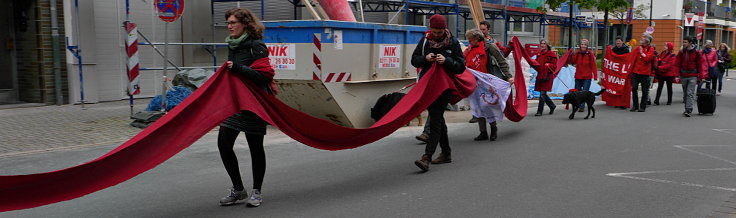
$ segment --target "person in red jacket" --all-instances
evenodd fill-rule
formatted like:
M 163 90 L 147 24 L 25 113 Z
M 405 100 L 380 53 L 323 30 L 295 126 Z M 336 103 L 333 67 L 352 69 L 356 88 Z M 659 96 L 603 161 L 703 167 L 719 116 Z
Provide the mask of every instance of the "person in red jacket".
M 683 97 L 685 105 L 685 112 L 682 114 L 686 117 L 690 117 L 693 110 L 693 105 L 695 98 L 696 85 L 699 79 L 705 79 L 707 72 L 702 69 L 698 64 L 703 60 L 702 54 L 698 51 L 695 38 L 690 35 L 683 40 L 683 47 L 675 58 L 674 71 L 679 73 L 681 80 L 684 95 Z
M 640 45 L 632 51 L 633 55 L 632 74 L 632 106 L 631 111 L 645 112 L 650 82 L 650 76 L 654 75 L 652 71 L 652 62 L 654 59 L 654 48 L 650 45 L 652 38 L 651 34 L 644 33 L 640 39 Z M 639 84 L 641 84 L 642 90 L 642 97 L 641 102 L 639 102 L 638 91 Z
M 546 40 L 542 39 L 539 44 L 540 44 L 540 51 L 536 58 L 536 62 L 538 62 L 540 67 L 537 71 L 537 75 L 535 79 L 535 91 L 539 91 L 540 95 L 537 113 L 536 112 L 535 116 L 541 116 L 543 112 L 544 106 L 546 103 L 550 110 L 549 114 L 553 114 L 556 107 L 554 103 L 547 94 L 548 91 L 551 91 L 553 85 L 553 81 L 556 75 L 555 74 L 556 66 L 558 59 L 557 55 L 551 48 Z
M 706 88 L 716 90 L 716 85 L 718 78 L 718 71 L 717 67 L 718 61 L 718 57 L 717 52 L 714 47 L 714 43 L 710 40 L 706 40 L 704 44 L 705 48 L 702 49 L 701 52 L 703 59 L 701 66 L 706 72 L 706 80 L 699 83 L 698 88 L 699 90 L 705 82 Z
M 586 38 L 581 40 L 580 48 L 573 56 L 571 60 L 571 64 L 575 65 L 576 69 L 575 78 L 575 89 L 579 91 L 587 91 L 590 89 L 591 83 L 593 79 L 598 80 L 598 70 L 595 55 L 588 47 L 589 42 Z M 579 108 L 579 112 L 583 112 L 585 103 L 582 103 Z
M 663 88 L 663 86 L 666 82 L 667 90 L 667 100 L 666 105 L 671 105 L 672 101 L 672 83 L 675 76 L 678 76 L 678 74 L 673 67 L 675 60 L 676 55 L 673 52 L 674 46 L 672 42 L 666 42 L 666 50 L 662 51 L 659 55 L 657 66 L 655 74 L 658 81 L 658 85 L 656 95 L 654 102 L 655 105 L 659 105 L 659 101 Z

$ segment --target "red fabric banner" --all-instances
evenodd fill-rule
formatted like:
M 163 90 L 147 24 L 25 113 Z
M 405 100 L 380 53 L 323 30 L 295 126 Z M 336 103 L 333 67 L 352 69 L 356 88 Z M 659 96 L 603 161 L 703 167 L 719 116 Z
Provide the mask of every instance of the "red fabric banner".
M 475 79 L 469 71 L 459 75 L 448 76 L 441 67 L 434 65 L 418 83 L 399 103 L 380 120 L 368 129 L 355 129 L 343 127 L 321 119 L 310 116 L 288 106 L 240 76 L 229 72 L 221 67 L 215 75 L 179 105 L 152 125 L 117 148 L 94 160 L 80 165 L 56 171 L 36 174 L 22 175 L 0 176 L 0 212 L 35 207 L 76 198 L 123 182 L 160 164 L 190 145 L 230 116 L 242 110 L 252 111 L 294 139 L 311 147 L 328 150 L 337 150 L 355 148 L 378 140 L 390 134 L 420 114 L 443 92 L 448 89 L 453 90 L 457 97 L 465 97 L 475 89 Z
M 530 57 L 519 41 L 517 37 L 513 37 L 511 44 L 513 46 L 515 74 L 514 77 L 514 85 L 516 92 L 516 96 L 510 96 L 507 100 L 506 107 L 504 111 L 505 116 L 511 121 L 515 122 L 519 122 L 526 116 L 528 107 L 527 90 L 525 81 L 521 64 L 521 58 L 523 58 L 531 65 L 536 68 L 540 65 Z M 525 91 L 518 91 L 523 90 Z
M 618 55 L 613 52 L 611 46 L 607 46 L 602 69 L 601 86 L 607 89 L 602 95 L 602 100 L 606 102 L 607 105 L 612 106 L 621 106 L 630 107 L 631 101 L 631 82 L 629 81 L 630 77 L 632 59 L 631 52 L 623 55 Z
M 256 86 L 242 76 L 231 73 L 223 67 L 201 87 L 166 115 L 138 134 L 115 149 L 96 159 L 80 165 L 56 171 L 25 175 L 0 175 L 0 212 L 31 208 L 77 198 L 123 182 L 162 163 L 192 144 L 231 115 L 244 110 L 251 111 L 292 138 L 311 147 L 327 150 L 338 150 L 355 148 L 378 140 L 390 134 L 420 114 L 445 90 L 453 90 L 453 101 L 457 101 L 468 96 L 474 91 L 476 82 L 471 72 L 449 75 L 439 65 L 434 65 L 394 108 L 368 129 L 356 129 L 339 126 L 328 121 L 310 116 L 288 106 Z M 526 91 L 517 92 L 515 101 L 510 100 L 504 113 L 511 120 L 517 122 L 526 117 L 527 107 Z M 522 48 L 515 36 L 513 40 L 515 55 L 516 80 L 514 84 L 517 90 L 527 90 L 523 78 L 520 59 L 524 58 L 530 63 L 534 63 Z

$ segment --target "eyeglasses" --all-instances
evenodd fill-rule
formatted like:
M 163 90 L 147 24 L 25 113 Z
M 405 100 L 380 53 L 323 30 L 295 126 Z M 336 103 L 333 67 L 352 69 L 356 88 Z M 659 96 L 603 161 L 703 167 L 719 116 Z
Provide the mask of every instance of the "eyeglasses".
M 241 22 L 235 21 L 229 21 L 228 20 L 227 25 L 233 25 L 238 24 Z

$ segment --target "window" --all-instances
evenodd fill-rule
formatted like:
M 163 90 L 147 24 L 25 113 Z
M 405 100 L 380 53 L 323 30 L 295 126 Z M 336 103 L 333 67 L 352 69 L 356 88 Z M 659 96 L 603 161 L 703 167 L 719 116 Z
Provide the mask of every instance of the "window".
M 508 25 L 510 25 L 510 29 L 514 32 L 520 33 L 518 32 L 525 33 L 533 33 L 534 31 L 534 25 L 538 23 L 532 22 L 512 22 Z

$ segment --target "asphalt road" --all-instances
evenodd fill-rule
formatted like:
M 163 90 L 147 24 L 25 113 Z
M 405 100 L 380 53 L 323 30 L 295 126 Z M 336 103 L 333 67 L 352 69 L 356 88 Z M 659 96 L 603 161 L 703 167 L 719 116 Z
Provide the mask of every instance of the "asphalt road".
M 559 110 L 553 115 L 526 118 L 521 123 L 501 122 L 499 141 L 493 142 L 471 140 L 478 133 L 476 124 L 460 123 L 448 124 L 454 163 L 431 166 L 429 172 L 422 174 L 412 162 L 422 154 L 424 147 L 413 138 L 420 131 L 421 127 L 406 127 L 379 141 L 356 149 L 335 152 L 317 150 L 298 143 L 273 130 L 266 136 L 268 164 L 263 192 L 264 202 L 260 208 L 246 208 L 244 204 L 227 207 L 218 206 L 218 200 L 225 195 L 230 184 L 216 148 L 216 134 L 212 132 L 187 149 L 161 165 L 122 184 L 73 200 L 26 210 L 0 213 L 0 217 L 339 217 L 679 217 L 736 216 L 736 92 L 733 88 L 718 97 L 718 108 L 714 116 L 682 117 L 681 88 L 676 85 L 673 106 L 652 106 L 644 113 L 615 109 L 598 103 L 596 119 L 583 120 L 581 115 L 574 120 L 567 120 L 568 111 Z M 97 157 L 117 146 L 110 145 L 4 157 L 0 158 L 0 171 L 2 175 L 42 172 L 73 166 Z M 243 136 L 238 141 L 237 148 L 246 187 L 252 184 L 248 149 Z M 736 87 L 736 81 L 726 81 L 725 87 Z

